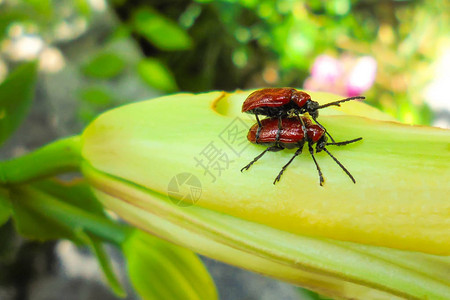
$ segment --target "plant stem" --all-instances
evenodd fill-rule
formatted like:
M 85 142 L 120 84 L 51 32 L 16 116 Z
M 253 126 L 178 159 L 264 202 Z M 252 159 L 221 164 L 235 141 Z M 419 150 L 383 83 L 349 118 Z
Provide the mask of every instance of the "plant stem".
M 94 214 L 62 201 L 60 201 L 56 198 L 33 187 L 27 186 L 17 186 L 12 188 L 12 193 L 23 196 L 20 199 L 20 204 L 26 206 L 39 214 L 71 228 L 74 230 L 84 230 L 112 243 L 120 246 L 126 239 L 129 235 L 132 229 L 128 225 L 123 225 L 113 221 L 108 218 Z
M 81 159 L 80 150 L 80 136 L 74 136 L 56 141 L 26 155 L 7 161 L 0 162 L 0 185 L 5 185 L 20 184 L 39 179 L 71 171 L 78 171 Z

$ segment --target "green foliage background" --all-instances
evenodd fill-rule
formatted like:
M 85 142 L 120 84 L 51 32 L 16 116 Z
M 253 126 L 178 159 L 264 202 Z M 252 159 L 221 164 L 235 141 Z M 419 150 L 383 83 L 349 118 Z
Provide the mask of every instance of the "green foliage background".
M 80 62 L 65 62 L 74 65 L 85 83 L 75 93 L 78 101 L 76 113 L 81 124 L 87 124 L 101 112 L 125 102 L 136 100 L 117 95 L 109 87 L 125 77 L 134 77 L 147 87 L 150 95 L 171 93 L 180 91 L 195 92 L 243 89 L 267 86 L 289 86 L 302 87 L 315 59 L 323 53 L 340 59 L 344 55 L 356 56 L 371 55 L 378 63 L 377 75 L 373 86 L 365 95 L 370 103 L 404 122 L 418 124 L 431 124 L 434 115 L 424 100 L 424 91 L 434 76 L 435 62 L 448 42 L 450 2 L 444 0 L 422 1 L 313 0 L 309 1 L 278 0 L 234 0 L 212 1 L 207 0 L 97 1 L 102 8 L 96 7 L 88 0 L 65 1 L 3 0 L 0 4 L 0 66 L 7 70 L 0 79 L 0 137 L 0 144 L 10 137 L 25 117 L 33 97 L 33 89 L 43 69 L 40 55 L 25 59 L 17 59 L 8 50 L 17 37 L 17 30 L 24 36 L 39 36 L 46 46 L 65 53 L 91 30 L 97 30 L 103 19 L 111 19 L 93 53 Z M 67 238 L 80 245 L 88 245 L 97 256 L 108 282 L 118 295 L 125 293 L 114 275 L 98 236 L 89 231 L 89 226 L 77 228 L 72 224 L 67 225 L 56 217 L 49 222 L 48 216 L 40 216 L 32 198 L 42 198 L 42 203 L 67 211 L 84 209 L 87 223 L 96 220 L 120 231 L 129 229 L 117 229 L 82 183 L 70 187 L 72 195 L 90 201 L 86 203 L 77 202 L 59 191 L 68 189 L 53 182 L 43 182 L 27 188 L 15 190 L 13 194 L 0 187 L 0 225 L 5 224 L 13 210 L 18 221 L 16 227 L 22 235 L 43 240 L 58 238 Z M 114 50 L 123 41 L 138 49 L 137 54 Z M 74 30 L 64 37 L 56 33 L 66 25 Z M 303 290 L 303 298 L 316 299 L 317 295 Z M 0 259 L 8 247 L 6 241 L 0 248 Z M 0 237 L 12 240 L 1 230 Z M 12 208 L 8 198 L 14 199 Z M 190 254 L 179 254 L 190 258 Z
M 302 86 L 316 57 L 322 53 L 337 57 L 344 53 L 356 56 L 371 55 L 378 61 L 378 72 L 374 86 L 365 94 L 369 102 L 403 121 L 411 123 L 429 124 L 433 115 L 424 101 L 423 91 L 434 75 L 432 63 L 441 53 L 448 40 L 448 17 L 449 5 L 447 1 L 363 1 L 359 0 L 305 1 L 281 0 L 242 0 L 210 1 L 206 0 L 136 1 L 115 0 L 107 3 L 106 9 L 116 20 L 108 35 L 103 37 L 105 46 L 80 66 L 82 73 L 91 80 L 92 86 L 80 92 L 80 99 L 91 104 L 83 106 L 80 115 L 87 122 L 99 111 L 114 106 L 115 97 L 106 90 L 98 87 L 105 81 L 113 81 L 129 67 L 150 87 L 164 93 L 179 91 L 199 92 L 213 90 L 230 90 L 264 86 Z M 26 32 L 40 35 L 50 46 L 61 47 L 77 39 L 76 35 L 63 40 L 55 36 L 55 29 L 63 22 L 86 22 L 86 29 L 105 16 L 94 9 L 87 0 L 69 1 L 4 1 L 0 6 L 0 40 L 8 41 L 12 25 L 20 24 Z M 109 50 L 107 45 L 121 39 L 131 39 L 139 47 L 142 55 L 130 64 L 122 54 Z

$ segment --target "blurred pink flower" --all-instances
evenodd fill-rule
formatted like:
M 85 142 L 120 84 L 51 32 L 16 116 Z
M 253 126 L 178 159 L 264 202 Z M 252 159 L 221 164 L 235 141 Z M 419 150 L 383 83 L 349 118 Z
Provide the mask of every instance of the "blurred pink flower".
M 341 77 L 343 73 L 343 69 L 338 60 L 330 56 L 326 55 L 322 55 L 317 57 L 312 68 L 311 73 L 312 77 L 317 80 L 322 81 L 333 83 Z
M 377 64 L 376 60 L 372 57 L 368 56 L 363 56 L 365 57 L 358 58 L 356 63 L 352 70 L 347 79 L 347 95 L 351 97 L 359 95 L 370 88 L 373 84 L 375 80 L 377 68 Z
M 327 55 L 319 55 L 316 59 L 311 70 L 311 76 L 307 78 L 304 84 L 304 88 L 309 90 L 324 91 L 335 93 L 350 97 L 360 95 L 371 87 L 375 81 L 377 66 L 376 60 L 370 56 L 365 56 L 358 58 L 348 56 L 344 56 L 339 59 L 337 59 Z

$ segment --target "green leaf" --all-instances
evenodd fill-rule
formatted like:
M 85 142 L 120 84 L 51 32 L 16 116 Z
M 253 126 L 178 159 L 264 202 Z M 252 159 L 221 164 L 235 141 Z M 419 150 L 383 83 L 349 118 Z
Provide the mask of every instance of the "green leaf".
M 17 67 L 5 80 L 0 86 L 0 145 L 8 138 L 21 123 L 26 115 L 29 109 L 33 95 L 37 71 L 37 62 L 31 62 Z
M 84 66 L 83 71 L 85 75 L 95 78 L 105 79 L 117 76 L 124 70 L 125 66 L 125 61 L 119 56 L 113 53 L 101 53 L 92 59 L 89 63 Z
M 81 106 L 78 111 L 77 114 L 77 116 L 81 122 L 82 121 L 84 124 L 88 124 L 95 119 L 98 115 L 98 111 L 92 107 L 86 106 Z
M 137 67 L 139 74 L 148 85 L 155 88 L 163 91 L 170 92 L 177 90 L 177 85 L 173 76 L 166 66 L 156 59 L 152 58 L 147 58 L 140 61 Z
M 51 18 L 52 16 L 53 10 L 52 1 L 50 0 L 28 0 L 24 1 L 26 2 L 32 6 L 35 11 L 36 14 L 43 15 L 44 17 Z
M 92 13 L 91 8 L 89 1 L 85 0 L 75 0 L 75 2 L 74 3 L 76 8 L 79 13 L 87 17 L 90 17 Z
M 39 203 L 41 199 L 33 197 L 28 194 L 25 194 L 15 190 L 10 193 L 13 206 L 13 218 L 15 223 L 16 229 L 20 235 L 32 239 L 41 240 L 39 241 L 62 239 L 68 239 L 74 241 L 78 244 L 84 244 L 74 233 L 70 227 L 46 216 L 44 211 L 37 211 L 28 205 L 29 202 L 34 202 Z
M 138 293 L 142 298 L 147 300 L 158 299 L 182 299 L 186 300 L 195 299 L 213 300 L 218 298 L 214 283 L 209 274 L 200 260 L 193 252 L 167 242 L 143 232 L 136 230 L 135 234 L 131 235 L 123 245 L 123 251 L 127 261 L 129 276 L 134 287 Z
M 305 300 L 333 300 L 330 298 L 322 296 L 315 292 L 304 288 L 298 288 L 298 292 L 300 296 L 300 299 Z
M 122 286 L 115 273 L 114 272 L 107 253 L 104 248 L 101 240 L 91 234 L 84 234 L 84 232 L 79 232 L 84 238 L 89 246 L 91 250 L 95 255 L 97 259 L 107 282 L 116 295 L 122 298 L 126 296 L 126 292 Z
M 101 87 L 90 87 L 84 89 L 80 91 L 80 98 L 84 101 L 95 106 L 104 107 L 111 105 L 114 99 L 113 95 L 106 89 Z
M 131 232 L 126 228 L 109 220 L 105 215 L 101 206 L 93 196 L 88 185 L 81 181 L 68 185 L 64 183 L 49 180 L 24 187 L 13 188 L 11 192 L 14 205 L 14 218 L 17 230 L 21 234 L 32 239 L 45 240 L 66 238 L 80 245 L 88 245 L 96 256 L 107 282 L 113 291 L 120 297 L 125 297 L 126 294 L 115 274 L 103 246 L 103 239 L 113 241 L 117 244 L 122 243 Z M 101 232 L 109 231 L 108 235 L 115 235 L 114 239 L 106 238 Z
M 13 205 L 13 216 L 18 232 L 25 236 L 33 239 L 44 240 L 65 238 L 73 241 L 79 244 L 86 244 L 86 240 L 80 239 L 79 231 L 83 231 L 87 233 L 93 234 L 115 244 L 121 244 L 129 234 L 129 228 L 117 223 L 105 216 L 98 206 L 99 204 L 88 196 L 84 198 L 73 189 L 68 188 L 63 195 L 63 190 L 58 190 L 54 187 L 47 187 L 53 195 L 33 185 L 21 186 L 11 187 L 10 197 Z M 59 193 L 60 197 L 56 197 Z
M 71 182 L 63 182 L 56 180 L 45 180 L 33 184 L 32 186 L 38 188 L 39 190 L 59 199 L 64 202 L 100 216 L 105 216 L 104 212 L 103 207 L 91 191 L 90 187 L 85 181 L 81 180 L 75 180 Z
M 28 15 L 23 11 L 19 11 L 18 9 L 14 9 L 8 10 L 4 9 L 0 11 L 0 39 L 3 39 L 7 33 L 7 32 L 10 27 L 11 23 L 16 22 L 20 22 L 28 19 Z
M 0 226 L 7 222 L 11 214 L 11 204 L 8 198 L 7 191 L 7 190 L 0 188 Z
M 132 27 L 128 24 L 120 24 L 114 28 L 114 30 L 108 38 L 109 42 L 112 42 L 118 40 L 130 38 L 131 33 L 132 29 L 129 27 Z
M 184 50 L 192 47 L 192 41 L 190 37 L 178 24 L 162 15 L 150 8 L 147 7 L 137 10 L 133 19 L 133 27 L 135 31 L 147 39 L 151 43 L 158 48 L 162 50 Z

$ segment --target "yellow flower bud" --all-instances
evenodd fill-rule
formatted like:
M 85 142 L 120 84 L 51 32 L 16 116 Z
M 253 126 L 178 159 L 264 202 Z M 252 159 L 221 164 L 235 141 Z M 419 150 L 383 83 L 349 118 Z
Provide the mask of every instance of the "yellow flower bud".
M 86 129 L 82 136 L 83 171 L 103 203 L 129 222 L 154 234 L 205 255 L 261 273 L 305 286 L 331 296 L 367 299 L 384 297 L 388 294 L 416 298 L 444 298 L 449 295 L 450 243 L 450 203 L 448 199 L 450 176 L 450 131 L 435 128 L 403 125 L 365 104 L 356 102 L 345 103 L 339 108 L 328 108 L 321 111 L 320 121 L 337 141 L 363 137 L 363 141 L 341 147 L 327 147 L 353 175 L 358 183 L 354 184 L 326 153 L 317 153 L 316 158 L 326 178 L 325 187 L 320 186 L 314 164 L 307 151 L 295 159 L 276 186 L 272 185 L 273 179 L 293 154 L 293 150 L 268 153 L 247 172 L 241 173 L 240 169 L 264 150 L 264 146 L 250 144 L 246 139 L 247 130 L 255 121 L 251 116 L 240 113 L 240 108 L 249 92 L 197 94 L 179 94 L 124 106 L 103 114 Z M 311 93 L 314 100 L 325 103 L 339 97 L 322 93 Z M 172 203 L 167 194 L 183 203 L 196 205 L 187 207 Z

